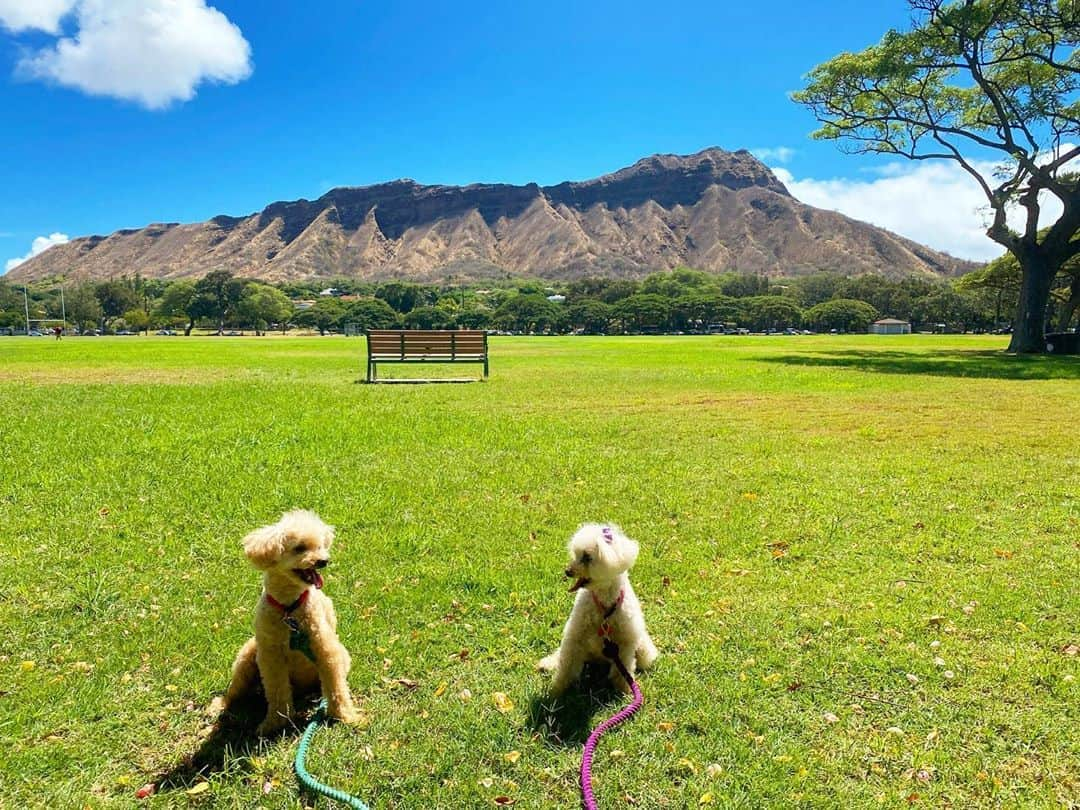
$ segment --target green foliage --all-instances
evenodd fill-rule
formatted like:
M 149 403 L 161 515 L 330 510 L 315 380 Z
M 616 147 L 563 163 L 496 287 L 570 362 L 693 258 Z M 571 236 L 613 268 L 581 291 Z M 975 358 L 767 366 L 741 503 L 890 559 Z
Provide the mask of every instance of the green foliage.
M 640 283 L 629 279 L 607 278 L 588 278 L 572 282 L 568 285 L 566 293 L 567 303 L 571 304 L 582 298 L 592 298 L 610 304 L 637 293 L 640 287 Z
M 718 280 L 721 293 L 727 296 L 739 298 L 768 294 L 769 290 L 769 281 L 767 277 L 758 274 L 728 272 L 719 275 Z
M 437 299 L 437 292 L 432 288 L 410 283 L 396 282 L 391 282 L 377 286 L 375 293 L 376 297 L 383 300 L 398 313 L 407 314 L 417 306 L 430 305 Z
M 666 329 L 673 309 L 671 300 L 659 294 L 647 293 L 637 293 L 629 297 L 620 300 L 613 305 L 613 316 L 623 324 L 624 330 L 633 331 L 662 331 Z
M 738 322 L 744 316 L 744 309 L 739 300 L 712 290 L 687 292 L 673 302 L 673 313 L 678 322 L 679 328 L 701 331 L 708 328 L 710 323 Z
M 271 286 L 255 282 L 249 282 L 243 290 L 235 312 L 242 325 L 264 330 L 271 324 L 279 324 L 283 331 L 293 313 L 293 304 L 283 292 Z
M 587 334 L 603 334 L 607 332 L 614 317 L 614 310 L 612 305 L 596 298 L 580 298 L 567 307 L 567 315 L 566 322 L 572 328 L 581 330 Z
M 127 329 L 138 332 L 147 330 L 150 325 L 150 316 L 143 308 L 134 308 L 123 313 L 122 319 Z
M 791 300 L 778 296 L 754 296 L 741 301 L 745 315 L 745 322 L 749 324 L 751 328 L 758 331 L 769 330 L 775 330 L 800 326 L 803 319 L 803 313 L 800 307 Z
M 195 299 L 189 307 L 189 315 L 193 310 L 198 314 L 193 317 L 206 317 L 217 321 L 219 333 L 223 330 L 224 324 L 235 312 L 240 301 L 247 282 L 236 278 L 227 270 L 215 270 L 198 280 L 194 289 Z
M 346 306 L 343 323 L 354 323 L 361 332 L 372 329 L 384 329 L 394 327 L 398 322 L 398 315 L 385 300 L 377 298 L 365 298 L 350 303 Z
M 944 323 L 951 328 L 963 331 L 977 319 L 977 314 L 966 297 L 949 287 L 942 287 L 917 302 L 914 308 L 913 314 L 916 320 L 928 324 Z
M 81 330 L 91 329 L 99 324 L 104 315 L 101 305 L 95 293 L 94 284 L 84 283 L 67 288 L 65 292 L 65 301 L 66 313 L 69 321 Z
M 549 301 L 542 294 L 517 294 L 503 302 L 493 314 L 491 322 L 505 330 L 522 333 L 542 333 L 556 329 L 562 318 L 562 310 L 555 304 Z
M 25 325 L 22 294 L 9 283 L 0 277 L 0 327 L 16 327 Z
M 404 316 L 403 321 L 406 328 L 413 329 L 451 329 L 456 327 L 456 317 L 453 311 L 443 308 L 431 306 L 422 306 L 413 309 Z
M 879 315 L 875 309 L 865 302 L 849 299 L 835 299 L 813 306 L 804 313 L 805 321 L 818 329 L 851 332 L 866 332 L 869 324 L 878 319 Z
M 123 312 L 141 305 L 141 300 L 131 285 L 122 281 L 106 281 L 96 285 L 94 293 L 100 305 L 104 318 L 113 318 L 121 316 Z
M 640 293 L 655 294 L 671 299 L 698 292 L 709 291 L 718 294 L 720 286 L 718 277 L 714 274 L 683 267 L 669 272 L 654 273 L 646 277 L 640 285 Z
M 317 329 L 322 336 L 330 330 L 341 329 L 346 311 L 344 305 L 337 298 L 330 296 L 322 296 L 309 308 L 297 311 L 294 321 L 299 325 Z

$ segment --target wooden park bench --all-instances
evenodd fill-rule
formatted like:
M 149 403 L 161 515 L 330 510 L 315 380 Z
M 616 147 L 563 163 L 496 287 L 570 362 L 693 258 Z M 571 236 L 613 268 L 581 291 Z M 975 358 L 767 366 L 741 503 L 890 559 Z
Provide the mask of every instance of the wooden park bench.
M 489 372 L 487 334 L 484 330 L 370 330 L 366 332 L 367 338 L 367 383 L 380 382 L 377 378 L 377 365 L 381 363 L 483 363 L 483 377 L 487 377 Z M 382 382 L 426 382 L 435 380 L 383 380 Z M 438 381 L 465 382 L 473 380 L 448 379 Z

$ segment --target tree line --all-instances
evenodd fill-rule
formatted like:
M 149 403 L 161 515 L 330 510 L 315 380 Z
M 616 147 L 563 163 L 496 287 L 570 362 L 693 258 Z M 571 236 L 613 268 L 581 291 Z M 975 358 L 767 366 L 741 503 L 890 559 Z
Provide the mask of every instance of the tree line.
M 373 283 L 344 278 L 273 285 L 236 277 L 226 271 L 215 271 L 197 280 L 144 279 L 139 276 L 62 286 L 42 284 L 29 290 L 31 319 L 58 323 L 62 315 L 76 331 L 128 331 L 212 329 L 285 330 L 298 327 L 327 332 L 381 328 L 480 328 L 522 333 L 560 333 L 613 334 L 805 329 L 862 333 L 878 317 L 895 317 L 925 331 L 989 331 L 1003 328 L 1014 318 L 1021 270 L 1008 256 L 955 281 L 913 277 L 896 280 L 873 274 L 849 277 L 828 271 L 781 279 L 734 272 L 715 274 L 686 268 L 654 273 L 641 280 L 593 278 L 558 283 L 527 279 L 486 286 L 398 282 Z M 1080 302 L 1080 263 L 1065 266 L 1047 311 L 1048 325 L 1069 329 Z M 22 290 L 0 279 L 0 327 L 22 327 L 26 318 Z

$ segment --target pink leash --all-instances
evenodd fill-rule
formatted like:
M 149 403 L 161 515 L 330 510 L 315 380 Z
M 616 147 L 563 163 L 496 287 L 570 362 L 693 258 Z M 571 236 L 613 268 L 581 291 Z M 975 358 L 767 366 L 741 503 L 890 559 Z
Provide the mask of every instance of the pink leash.
M 585 746 L 580 771 L 580 784 L 585 810 L 597 810 L 598 807 L 594 797 L 591 783 L 592 777 L 591 773 L 593 756 L 597 745 L 603 734 L 627 720 L 640 709 L 643 703 L 643 695 L 637 683 L 626 669 L 618 655 L 618 647 L 609 638 L 604 641 L 604 655 L 611 659 L 631 688 L 634 698 L 632 703 L 599 725 L 590 735 Z

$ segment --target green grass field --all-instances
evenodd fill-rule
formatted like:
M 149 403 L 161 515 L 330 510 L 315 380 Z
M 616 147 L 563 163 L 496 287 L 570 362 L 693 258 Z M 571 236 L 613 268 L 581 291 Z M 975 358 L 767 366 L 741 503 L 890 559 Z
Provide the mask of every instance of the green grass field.
M 645 709 L 603 741 L 594 767 L 602 807 L 1076 807 L 1080 799 L 1080 522 L 1080 358 L 1005 358 L 1003 338 L 857 337 L 492 338 L 492 378 L 482 385 L 360 386 L 362 340 L 341 338 L 231 338 L 0 339 L 0 527 L 0 807 L 302 807 L 291 768 L 297 735 L 267 742 L 209 734 L 206 706 L 226 685 L 232 656 L 249 633 L 260 578 L 240 554 L 239 538 L 293 506 L 311 507 L 339 529 L 326 591 L 335 601 L 364 723 L 320 731 L 307 763 L 315 775 L 382 808 L 484 808 L 507 796 L 520 808 L 577 808 L 577 766 L 587 730 L 624 703 L 596 682 L 553 705 L 533 664 L 556 645 L 571 603 L 562 574 L 565 541 L 582 520 L 614 520 L 643 545 L 633 579 L 663 657 L 642 681 Z M 153 798 L 137 803 L 134 792 L 145 782 L 164 783 Z M 386 375 L 415 376 L 415 368 L 387 366 Z

